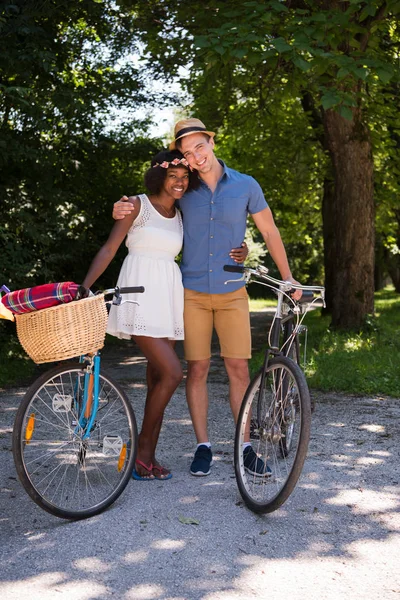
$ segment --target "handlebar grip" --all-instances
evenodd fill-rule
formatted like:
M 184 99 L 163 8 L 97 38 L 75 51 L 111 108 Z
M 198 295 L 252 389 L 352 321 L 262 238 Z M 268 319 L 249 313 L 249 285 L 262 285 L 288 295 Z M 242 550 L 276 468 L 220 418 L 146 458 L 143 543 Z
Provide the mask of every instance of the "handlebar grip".
M 237 265 L 224 265 L 223 268 L 223 270 L 228 272 L 243 273 L 245 272 L 245 267 Z
M 308 290 L 304 290 L 303 289 L 302 294 L 301 298 L 296 301 L 301 304 L 303 303 L 307 303 L 311 302 L 314 298 L 314 294 L 312 291 Z M 289 295 L 291 295 L 296 291 L 293 287 L 289 292 Z
M 122 294 L 129 293 L 143 293 L 145 290 L 146 289 L 142 286 L 136 286 L 132 287 L 127 287 L 119 288 L 118 293 Z

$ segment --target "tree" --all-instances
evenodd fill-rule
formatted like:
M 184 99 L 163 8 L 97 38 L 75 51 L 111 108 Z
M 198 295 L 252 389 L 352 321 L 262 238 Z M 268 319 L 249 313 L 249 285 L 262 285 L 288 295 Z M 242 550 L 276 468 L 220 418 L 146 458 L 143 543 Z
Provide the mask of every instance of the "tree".
M 130 112 L 152 100 L 146 92 L 146 80 L 142 70 L 131 59 L 138 47 L 132 28 L 132 15 L 120 9 L 111 1 L 72 0 L 68 2 L 13 0 L 2 3 L 0 10 L 0 191 L 1 205 L 0 240 L 2 256 L 2 282 L 15 289 L 52 280 L 69 279 L 78 275 L 88 264 L 94 250 L 98 248 L 111 224 L 111 203 L 127 187 L 136 193 L 141 183 L 143 164 L 155 150 L 155 141 L 144 141 L 147 123 L 134 120 Z M 124 127 L 112 127 L 111 113 L 116 108 L 124 108 L 127 122 Z
M 145 2 L 139 1 L 127 3 L 136 10 L 142 23 L 143 39 L 152 61 L 154 72 L 175 74 L 179 65 L 191 65 L 190 89 L 194 91 L 194 103 L 214 85 L 223 87 L 224 92 L 215 111 L 215 125 L 226 125 L 227 115 L 251 98 L 258 103 L 260 114 L 265 108 L 265 98 L 272 86 L 283 88 L 282 101 L 287 97 L 298 98 L 316 130 L 317 136 L 330 159 L 325 186 L 326 195 L 322 205 L 327 284 L 330 295 L 333 327 L 359 328 L 373 308 L 374 277 L 375 211 L 373 188 L 373 148 L 367 113 L 369 89 L 373 89 L 375 97 L 389 81 L 398 77 L 395 66 L 398 59 L 398 34 L 396 16 L 400 11 L 400 3 L 395 0 L 382 1 L 334 0 L 269 0 L 238 3 L 230 0 L 201 3 L 192 2 L 188 12 L 186 3 L 178 0 L 172 4 L 163 0 Z

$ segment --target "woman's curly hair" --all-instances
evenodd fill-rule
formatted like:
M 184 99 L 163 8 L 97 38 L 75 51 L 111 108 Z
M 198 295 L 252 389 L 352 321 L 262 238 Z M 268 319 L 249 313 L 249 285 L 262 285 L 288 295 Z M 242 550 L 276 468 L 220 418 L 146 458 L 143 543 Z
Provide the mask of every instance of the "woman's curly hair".
M 160 166 L 154 166 L 158 163 L 159 165 L 164 162 L 170 163 L 175 159 L 181 159 L 185 157 L 177 150 L 163 150 L 153 157 L 151 161 L 151 167 L 146 172 L 144 176 L 144 183 L 146 187 L 151 194 L 158 194 L 162 188 L 167 175 L 168 169 Z M 180 163 L 180 166 L 187 168 L 189 176 L 189 184 L 187 190 L 196 189 L 199 185 L 199 179 L 197 171 L 192 171 Z

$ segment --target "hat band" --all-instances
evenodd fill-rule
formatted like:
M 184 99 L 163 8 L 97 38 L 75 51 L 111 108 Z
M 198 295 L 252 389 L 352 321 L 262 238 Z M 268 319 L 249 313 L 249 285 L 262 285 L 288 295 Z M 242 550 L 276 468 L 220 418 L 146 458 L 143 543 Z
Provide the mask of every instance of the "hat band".
M 181 129 L 178 133 L 175 138 L 175 140 L 177 140 L 184 135 L 194 132 L 205 132 L 207 131 L 205 127 L 186 127 L 188 128 Z

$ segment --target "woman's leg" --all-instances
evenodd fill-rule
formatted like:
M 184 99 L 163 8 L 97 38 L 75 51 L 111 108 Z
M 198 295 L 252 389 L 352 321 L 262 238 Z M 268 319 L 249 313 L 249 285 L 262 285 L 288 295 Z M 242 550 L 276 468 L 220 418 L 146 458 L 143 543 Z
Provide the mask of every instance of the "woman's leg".
M 138 444 L 138 459 L 146 465 L 154 464 L 159 466 L 155 458 L 155 451 L 162 423 L 165 408 L 182 379 L 183 375 L 180 362 L 173 348 L 174 342 L 164 338 L 159 339 L 142 336 L 134 336 L 134 339 L 148 361 L 146 376 L 148 387 L 143 421 Z M 139 465 L 135 465 L 140 476 L 149 476 L 149 472 Z M 158 471 L 158 476 L 162 476 L 162 472 Z

